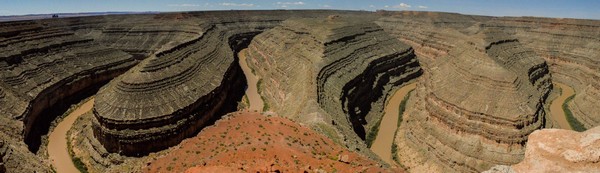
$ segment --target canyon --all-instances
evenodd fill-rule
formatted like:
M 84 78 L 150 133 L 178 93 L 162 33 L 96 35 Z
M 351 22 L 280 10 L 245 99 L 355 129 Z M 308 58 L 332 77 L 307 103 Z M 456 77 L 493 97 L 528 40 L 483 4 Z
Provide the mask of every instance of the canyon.
M 0 22 L 0 163 L 0 172 L 51 172 L 58 169 L 52 165 L 53 131 L 64 131 L 61 122 L 72 121 L 66 140 L 72 144 L 71 152 L 90 172 L 231 171 L 305 171 L 458 172 L 506 171 L 527 172 L 543 170 L 539 165 L 559 160 L 561 170 L 598 171 L 596 151 L 600 107 L 600 20 L 477 16 L 443 12 L 303 10 L 221 11 L 112 15 Z M 94 96 L 93 107 L 74 121 L 66 113 L 71 105 Z M 397 109 L 403 97 L 406 107 L 399 124 L 395 124 L 398 118 L 386 119 L 387 108 Z M 406 86 L 416 87 L 409 96 L 404 98 Z M 277 153 L 270 155 L 260 148 L 276 149 Z M 393 91 L 402 90 L 402 98 L 396 98 Z M 580 132 L 544 128 L 571 128 Z M 553 151 L 543 151 L 542 145 L 552 147 Z M 375 139 L 374 149 L 366 144 Z M 557 153 L 568 148 L 572 153 Z M 531 158 L 546 158 L 534 163 Z M 286 157 L 275 162 L 272 157 Z M 379 134 L 374 139 L 368 134 Z M 269 133 L 251 133 L 257 130 Z M 545 139 L 555 135 L 560 138 Z

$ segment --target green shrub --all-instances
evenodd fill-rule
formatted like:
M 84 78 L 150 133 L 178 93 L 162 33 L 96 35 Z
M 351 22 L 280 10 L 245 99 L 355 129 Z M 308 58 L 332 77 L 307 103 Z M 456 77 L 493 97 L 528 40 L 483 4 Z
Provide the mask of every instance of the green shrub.
M 86 173 L 88 172 L 87 168 L 81 160 L 80 158 L 76 157 L 72 157 L 72 160 L 76 168 L 82 173 Z
M 365 141 L 369 149 L 371 147 L 378 134 L 379 128 L 380 125 L 383 118 L 382 116 L 374 125 L 369 131 L 369 132 L 366 137 Z
M 414 89 L 410 91 L 409 91 L 402 101 L 399 106 L 399 113 L 397 125 L 398 127 L 399 128 L 403 119 L 403 113 L 405 112 L 407 103 L 410 96 Z M 397 164 L 406 169 L 400 162 L 400 158 L 399 158 L 397 153 L 398 151 L 398 147 L 396 143 L 394 142 L 392 142 L 391 152 L 392 154 L 392 158 Z M 397 129 L 394 134 L 394 139 L 397 135 Z
M 575 95 L 572 95 L 566 99 L 562 106 L 564 112 L 567 120 L 572 129 L 576 131 L 581 132 L 587 130 L 583 124 L 575 118 L 569 108 L 568 103 L 573 99 Z

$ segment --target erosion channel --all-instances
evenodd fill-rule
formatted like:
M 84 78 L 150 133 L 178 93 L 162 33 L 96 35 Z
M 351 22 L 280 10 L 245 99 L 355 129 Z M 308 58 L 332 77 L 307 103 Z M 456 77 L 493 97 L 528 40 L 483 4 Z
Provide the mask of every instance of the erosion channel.
M 63 119 L 53 130 L 50 134 L 48 141 L 48 154 L 53 166 L 57 172 L 62 173 L 78 173 L 79 171 L 73 163 L 68 151 L 67 142 L 67 132 L 72 126 L 76 119 L 81 115 L 91 110 L 92 106 L 93 108 L 94 99 L 89 99 L 88 101 L 81 105 Z
M 399 107 L 400 104 L 407 94 L 416 87 L 416 83 L 412 83 L 403 87 L 396 91 L 387 104 L 384 110 L 385 114 L 382 118 L 378 133 L 378 134 L 371 147 L 371 150 L 375 153 L 382 159 L 389 164 L 393 163 L 391 154 L 391 150 L 392 144 L 394 140 L 394 135 L 398 127 Z

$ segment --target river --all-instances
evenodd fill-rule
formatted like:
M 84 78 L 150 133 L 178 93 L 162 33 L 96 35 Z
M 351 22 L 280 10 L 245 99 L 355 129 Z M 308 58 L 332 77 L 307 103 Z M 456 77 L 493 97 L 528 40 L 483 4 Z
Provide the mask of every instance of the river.
M 390 99 L 385 107 L 384 112 L 379 129 L 378 134 L 371 147 L 371 150 L 387 163 L 392 164 L 391 148 L 394 141 L 394 135 L 398 127 L 399 107 L 400 104 L 407 94 L 416 87 L 416 83 L 412 83 L 405 86 L 396 91 Z
M 94 99 L 90 99 L 90 100 L 83 104 L 64 118 L 53 130 L 50 134 L 48 140 L 48 152 L 49 158 L 56 172 L 61 173 L 78 173 L 80 172 L 73 163 L 68 151 L 67 142 L 67 132 L 72 126 L 76 119 L 81 115 L 91 110 L 92 106 L 93 108 Z
M 255 74 L 253 74 L 247 63 L 246 58 L 246 49 L 244 49 L 239 52 L 239 62 L 242 69 L 246 77 L 248 83 L 248 87 L 245 91 L 249 101 L 250 106 L 249 110 L 255 110 L 261 112 L 263 109 L 264 104 L 262 99 L 258 93 L 257 87 L 257 83 L 259 79 Z
M 568 122 L 566 118 L 566 116 L 562 108 L 562 106 L 566 99 L 571 96 L 575 93 L 573 89 L 571 87 L 561 83 L 554 82 L 554 86 L 562 89 L 561 95 L 557 98 L 553 100 L 550 106 L 550 114 L 551 119 L 558 123 L 559 128 L 571 130 L 572 129 Z

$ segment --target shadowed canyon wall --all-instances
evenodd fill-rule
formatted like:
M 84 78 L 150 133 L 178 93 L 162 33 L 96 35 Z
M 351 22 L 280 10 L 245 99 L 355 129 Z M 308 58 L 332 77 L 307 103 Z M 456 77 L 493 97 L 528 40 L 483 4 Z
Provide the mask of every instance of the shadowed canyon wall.
M 352 150 L 356 150 L 371 155 L 364 142 L 365 132 L 382 114 L 383 105 L 388 92 L 419 76 L 421 72 L 418 63 L 412 49 L 389 36 L 379 27 L 366 18 L 355 16 L 330 16 L 326 19 L 292 19 L 284 21 L 282 25 L 258 35 L 251 43 L 247 52 L 248 64 L 261 78 L 261 82 L 258 87 L 269 109 L 283 116 L 289 117 L 318 129 Z

